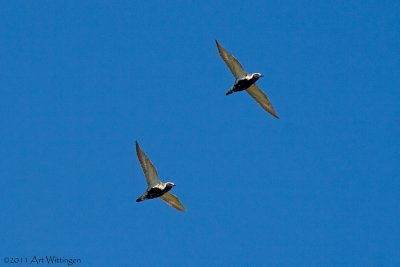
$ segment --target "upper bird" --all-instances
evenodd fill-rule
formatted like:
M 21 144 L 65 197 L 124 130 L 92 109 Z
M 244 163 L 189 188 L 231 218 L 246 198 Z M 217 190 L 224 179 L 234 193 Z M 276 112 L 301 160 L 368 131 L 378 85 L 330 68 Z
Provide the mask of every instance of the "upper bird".
M 261 91 L 255 83 L 263 75 L 259 73 L 250 74 L 245 71 L 237 59 L 230 54 L 215 40 L 219 53 L 221 57 L 229 68 L 235 78 L 235 82 L 231 89 L 225 94 L 227 95 L 231 94 L 235 92 L 246 90 L 250 95 L 252 97 L 268 112 L 275 117 L 279 119 L 279 118 L 267 96 Z
M 168 204 L 180 211 L 185 211 L 184 207 L 176 196 L 168 192 L 176 185 L 171 182 L 162 183 L 159 179 L 156 170 L 152 163 L 149 159 L 141 149 L 137 141 L 136 142 L 136 152 L 144 173 L 147 181 L 148 186 L 146 192 L 135 201 L 140 202 L 144 200 L 151 199 L 159 197 Z

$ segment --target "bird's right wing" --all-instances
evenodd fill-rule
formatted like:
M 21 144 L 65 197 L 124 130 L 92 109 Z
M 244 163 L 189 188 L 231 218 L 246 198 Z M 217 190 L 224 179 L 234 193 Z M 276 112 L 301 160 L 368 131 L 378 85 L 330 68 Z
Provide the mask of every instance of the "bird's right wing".
M 244 78 L 247 74 L 237 59 L 230 54 L 219 44 L 217 40 L 215 40 L 219 53 L 221 57 L 229 68 L 235 78 L 238 79 Z
M 278 119 L 280 119 L 279 118 L 274 109 L 271 103 L 268 98 L 254 82 L 247 90 L 246 90 L 248 94 L 262 106 L 265 110 Z
M 160 181 L 158 177 L 157 172 L 151 161 L 149 159 L 141 149 L 137 141 L 136 143 L 136 152 L 142 168 L 146 178 L 147 182 L 149 188 L 155 186 L 160 183 Z
M 176 196 L 168 192 L 159 197 L 168 204 L 173 207 L 180 211 L 185 211 L 185 209 L 182 204 Z

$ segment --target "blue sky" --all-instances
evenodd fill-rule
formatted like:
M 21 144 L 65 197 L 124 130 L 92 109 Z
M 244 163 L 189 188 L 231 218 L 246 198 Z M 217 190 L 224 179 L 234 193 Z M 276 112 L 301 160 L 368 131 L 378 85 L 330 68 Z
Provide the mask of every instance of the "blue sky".
M 13 257 L 54 256 L 82 259 L 80 266 L 211 266 L 400 266 L 400 183 L 399 179 L 400 93 L 400 3 L 395 1 L 233 1 L 83 1 L 3 1 L 0 5 L 0 125 L 0 211 L 0 257 Z M 265 112 L 244 92 L 225 97 L 225 93 L 233 83 L 233 78 L 216 51 L 215 38 L 240 61 L 247 71 L 265 74 L 256 84 L 267 93 L 281 119 L 277 120 Z M 157 199 L 136 204 L 135 199 L 145 191 L 146 183 L 134 151 L 136 139 L 155 165 L 162 180 L 177 183 L 172 192 L 179 196 L 188 212 L 181 213 Z

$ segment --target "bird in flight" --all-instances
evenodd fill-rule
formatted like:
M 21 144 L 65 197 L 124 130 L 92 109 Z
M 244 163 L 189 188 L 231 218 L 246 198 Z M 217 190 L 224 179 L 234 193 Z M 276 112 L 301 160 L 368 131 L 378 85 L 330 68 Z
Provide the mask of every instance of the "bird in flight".
M 141 149 L 137 141 L 136 142 L 136 153 L 142 168 L 145 175 L 148 186 L 146 191 L 143 195 L 136 199 L 136 202 L 140 202 L 149 199 L 158 198 L 158 197 L 164 201 L 168 204 L 180 211 L 185 211 L 184 207 L 176 196 L 168 192 L 176 185 L 171 182 L 164 183 L 159 180 L 157 172 L 151 161 L 149 159 Z
M 235 82 L 229 91 L 226 92 L 226 95 L 245 90 L 251 97 L 261 105 L 263 109 L 264 109 L 276 118 L 280 119 L 279 118 L 274 109 L 271 103 L 268 98 L 255 83 L 263 75 L 259 73 L 254 73 L 250 74 L 245 71 L 237 59 L 230 54 L 215 40 L 219 53 L 221 57 L 228 67 L 232 73 L 235 78 Z

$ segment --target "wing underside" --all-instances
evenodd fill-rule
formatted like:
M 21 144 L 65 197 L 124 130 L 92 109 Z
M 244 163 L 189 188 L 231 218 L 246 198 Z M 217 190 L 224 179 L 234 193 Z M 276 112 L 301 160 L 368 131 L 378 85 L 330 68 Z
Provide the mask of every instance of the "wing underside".
M 136 152 L 142 168 L 145 175 L 148 186 L 148 188 L 154 187 L 160 183 L 160 181 L 158 177 L 157 172 L 154 166 L 147 156 L 146 155 L 141 149 L 137 141 L 136 144 Z
M 215 40 L 218 50 L 219 53 L 221 57 L 232 73 L 236 80 L 243 78 L 247 75 L 246 71 L 243 68 L 238 60 L 230 54 Z
M 179 199 L 174 195 L 168 192 L 164 194 L 160 197 L 160 198 L 168 204 L 173 207 L 180 211 L 185 211 L 185 209 Z
M 256 84 L 253 84 L 246 90 L 249 95 L 256 101 L 260 104 L 259 105 L 268 112 L 275 117 L 279 119 L 279 117 L 276 113 L 271 103 L 266 95 L 261 90 Z

